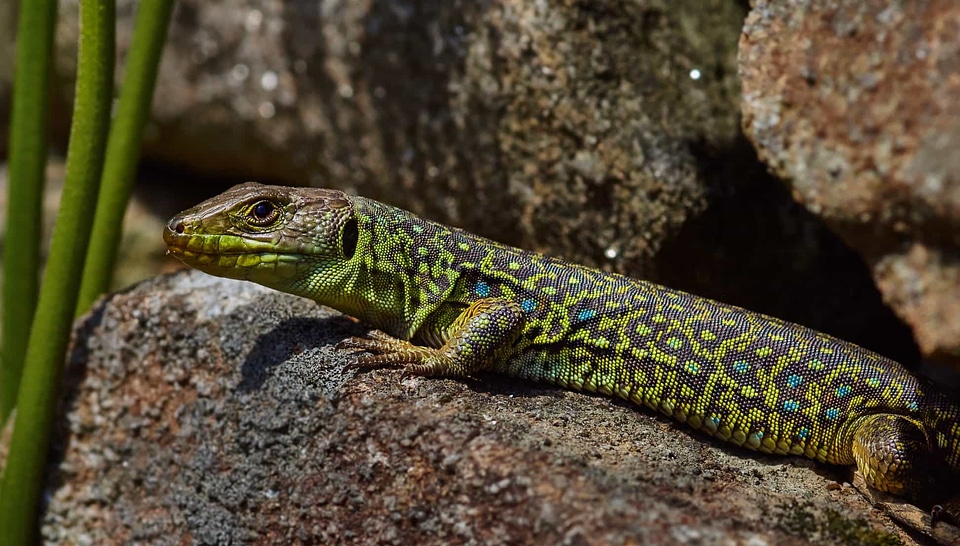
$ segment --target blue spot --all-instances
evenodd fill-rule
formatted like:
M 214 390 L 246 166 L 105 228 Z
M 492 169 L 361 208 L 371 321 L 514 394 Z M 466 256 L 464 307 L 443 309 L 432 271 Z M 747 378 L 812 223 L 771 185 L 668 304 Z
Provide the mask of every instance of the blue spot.
M 762 439 L 764 436 L 764 432 L 762 431 L 758 431 L 753 434 L 759 439 Z
M 809 437 L 810 431 L 807 427 L 801 427 L 797 433 L 797 437 L 802 440 L 806 440 Z
M 481 297 L 485 297 L 489 296 L 490 290 L 490 286 L 482 281 L 478 281 L 475 288 L 475 293 Z
M 796 411 L 799 407 L 799 403 L 794 400 L 786 400 L 783 405 L 784 410 L 788 412 L 792 412 Z
M 711 416 L 710 419 L 715 426 L 719 426 L 721 421 L 719 417 L 713 416 Z
M 837 388 L 837 396 L 841 398 L 846 396 L 847 395 L 851 392 L 851 388 L 848 386 L 844 385 Z
M 835 420 L 838 418 L 839 414 L 839 410 L 836 408 L 828 408 L 825 413 L 828 420 Z
M 733 368 L 735 372 L 741 373 L 746 372 L 749 368 L 749 363 L 745 361 L 740 360 L 735 362 Z
M 917 411 L 919 408 L 917 402 L 913 401 L 914 402 L 910 402 L 907 406 L 908 410 L 913 411 Z
M 536 307 L 536 301 L 532 299 L 525 299 L 521 304 L 522 309 L 526 312 L 532 312 Z
M 582 321 L 589 320 L 595 316 L 595 311 L 592 309 L 584 309 L 579 312 L 577 319 Z
M 801 384 L 802 380 L 801 376 L 795 375 L 790 375 L 787 379 L 787 384 L 790 388 L 794 388 Z

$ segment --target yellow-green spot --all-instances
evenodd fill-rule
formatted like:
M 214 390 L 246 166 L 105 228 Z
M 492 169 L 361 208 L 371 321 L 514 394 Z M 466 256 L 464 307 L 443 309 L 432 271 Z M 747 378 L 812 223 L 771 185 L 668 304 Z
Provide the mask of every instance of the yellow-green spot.
M 652 359 L 660 363 L 670 367 L 675 367 L 678 360 L 676 356 L 668 354 L 664 352 L 656 347 L 651 347 L 650 354 Z
M 600 330 L 606 330 L 615 328 L 618 326 L 618 322 L 612 318 L 604 315 L 600 317 L 598 328 Z
M 637 333 L 644 336 L 649 335 L 652 331 L 650 327 L 645 324 L 639 324 L 636 329 Z
M 684 368 L 688 373 L 695 375 L 699 373 L 700 367 L 698 363 L 694 361 L 686 361 Z
M 709 330 L 703 330 L 700 335 L 701 339 L 703 339 L 707 341 L 712 341 L 716 339 L 717 339 L 717 335 L 711 331 Z
M 756 350 L 756 353 L 759 357 L 764 358 L 771 355 L 773 352 L 772 348 L 768 346 L 764 346 Z

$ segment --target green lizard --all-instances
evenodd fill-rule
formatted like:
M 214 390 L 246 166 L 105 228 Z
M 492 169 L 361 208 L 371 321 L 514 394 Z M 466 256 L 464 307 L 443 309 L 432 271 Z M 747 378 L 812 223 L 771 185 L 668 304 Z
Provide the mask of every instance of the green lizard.
M 798 325 L 647 282 L 593 269 L 511 247 L 415 216 L 407 211 L 335 190 L 268 186 L 247 182 L 172 218 L 163 233 L 170 253 L 188 265 L 214 275 L 248 280 L 328 305 L 377 328 L 365 338 L 348 338 L 340 346 L 372 353 L 356 357 L 358 367 L 394 366 L 416 375 L 462 377 L 488 370 L 580 391 L 612 395 L 661 412 L 719 439 L 766 453 L 801 455 L 831 464 L 856 465 L 870 486 L 928 505 L 951 498 L 934 513 L 955 520 L 960 514 L 960 496 L 954 497 L 960 473 L 960 406 L 924 383 L 899 364 L 860 347 Z

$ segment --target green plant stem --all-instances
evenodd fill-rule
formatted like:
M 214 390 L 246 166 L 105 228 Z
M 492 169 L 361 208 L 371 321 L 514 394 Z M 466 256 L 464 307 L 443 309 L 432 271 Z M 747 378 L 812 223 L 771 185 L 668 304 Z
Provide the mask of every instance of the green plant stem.
M 18 400 L 15 422 L 0 497 L 0 526 L 5 544 L 15 546 L 31 545 L 36 535 L 38 510 L 53 422 L 58 403 L 59 386 L 80 284 L 80 277 L 90 233 L 100 178 L 110 111 L 113 79 L 115 6 L 113 0 L 82 0 L 80 6 L 79 58 L 74 112 L 71 129 L 61 207 L 54 230 L 44 280 L 40 290 L 38 305 L 30 333 Z
M 97 297 L 109 290 L 122 232 L 123 217 L 132 191 L 142 138 L 143 128 L 148 117 L 161 54 L 173 5 L 173 0 L 147 0 L 139 4 L 132 43 L 126 61 L 125 76 L 108 140 L 101 184 L 92 234 L 84 268 L 83 277 L 76 314 L 86 312 Z
M 35 0 L 20 3 L 17 33 L 16 66 L 10 139 L 7 221 L 4 253 L 3 320 L 3 346 L 0 361 L 0 428 L 6 420 L 15 405 L 26 350 L 30 324 L 34 313 L 39 287 L 40 246 L 42 218 L 42 200 L 47 149 L 48 103 L 54 32 L 57 10 L 57 0 Z

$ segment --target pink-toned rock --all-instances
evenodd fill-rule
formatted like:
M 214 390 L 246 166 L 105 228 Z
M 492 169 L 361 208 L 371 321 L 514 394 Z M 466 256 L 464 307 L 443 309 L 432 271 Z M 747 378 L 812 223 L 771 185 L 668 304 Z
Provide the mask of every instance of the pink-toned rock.
M 743 127 L 764 161 L 790 184 L 795 198 L 820 217 L 867 261 L 887 303 L 912 327 L 924 357 L 960 367 L 960 99 L 960 3 L 950 0 L 903 2 L 884 0 L 755 1 L 741 37 L 740 67 L 743 89 Z

